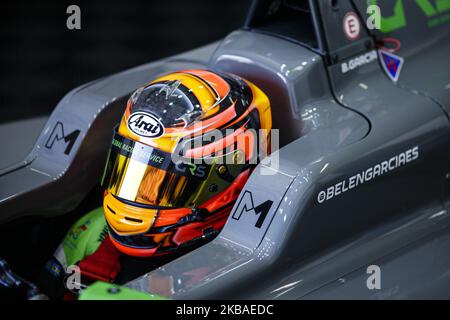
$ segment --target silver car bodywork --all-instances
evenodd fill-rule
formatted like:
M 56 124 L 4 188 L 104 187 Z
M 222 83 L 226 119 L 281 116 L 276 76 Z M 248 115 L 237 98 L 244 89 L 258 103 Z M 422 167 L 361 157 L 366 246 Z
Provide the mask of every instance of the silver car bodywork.
M 449 213 L 450 177 L 450 73 L 446 60 L 450 53 L 449 28 L 444 25 L 430 28 L 420 19 L 386 34 L 403 40 L 404 48 L 399 51 L 405 61 L 398 83 L 391 82 L 382 68 L 376 48 L 374 34 L 364 28 L 358 40 L 349 42 L 342 35 L 342 17 L 349 12 L 357 12 L 361 20 L 365 20 L 366 1 L 342 1 L 339 8 L 332 7 L 330 1 L 298 1 L 307 4 L 317 42 L 315 47 L 253 22 L 270 1 L 255 1 L 245 28 L 234 32 L 221 41 L 192 51 L 135 68 L 85 85 L 70 92 L 63 98 L 47 121 L 32 150 L 24 160 L 0 171 L 0 221 L 4 223 L 28 215 L 48 216 L 62 214 L 75 207 L 99 181 L 114 126 L 120 118 L 126 100 L 133 90 L 161 74 L 180 69 L 204 68 L 235 73 L 257 84 L 271 99 L 274 128 L 279 129 L 281 148 L 257 167 L 242 191 L 223 230 L 216 239 L 202 247 L 126 284 L 132 288 L 148 292 L 153 277 L 162 275 L 173 278 L 172 299 L 230 299 L 425 298 L 450 298 L 450 217 Z M 399 157 L 410 158 L 403 163 L 351 188 L 347 185 L 369 170 Z M 377 58 L 346 73 L 342 73 L 342 64 L 373 51 Z M 369 290 L 367 266 L 379 266 L 382 288 Z M 272 203 L 261 224 L 256 226 L 260 215 L 254 208 L 267 201 Z M 184 281 L 183 275 L 194 274 L 199 270 L 203 272 L 189 281 Z M 419 31 L 424 35 L 416 38 L 401 33 Z M 405 1 L 404 6 L 416 15 L 414 4 Z

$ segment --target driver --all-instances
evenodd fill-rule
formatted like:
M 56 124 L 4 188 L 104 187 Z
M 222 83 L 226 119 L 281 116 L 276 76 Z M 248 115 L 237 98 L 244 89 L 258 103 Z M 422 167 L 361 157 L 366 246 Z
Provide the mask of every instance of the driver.
M 215 237 L 223 227 L 234 203 L 258 160 L 268 154 L 269 136 L 272 124 L 270 106 L 267 96 L 252 83 L 234 75 L 202 70 L 189 70 L 166 74 L 134 92 L 128 100 L 123 117 L 114 131 L 102 180 L 104 191 L 103 206 L 88 213 L 73 225 L 51 259 L 46 265 L 46 277 L 56 279 L 62 284 L 71 266 L 78 266 L 85 284 L 97 280 L 120 283 L 129 280 L 201 245 Z

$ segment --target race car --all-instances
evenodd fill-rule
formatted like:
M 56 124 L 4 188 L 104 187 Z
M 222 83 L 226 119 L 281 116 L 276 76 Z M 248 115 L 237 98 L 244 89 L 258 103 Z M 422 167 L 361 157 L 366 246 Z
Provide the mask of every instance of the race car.
M 62 99 L 49 117 L 1 125 L 0 130 L 4 142 L 0 174 L 1 257 L 10 263 L 12 270 L 2 261 L 0 280 L 9 279 L 9 287 L 20 284 L 30 289 L 29 297 L 39 297 L 38 271 L 56 248 L 70 226 L 84 213 L 101 205 L 103 191 L 100 182 L 114 130 L 132 93 L 156 78 L 180 70 L 204 69 L 240 76 L 259 87 L 270 100 L 272 124 L 278 145 L 254 170 L 240 192 L 224 227 L 213 240 L 183 255 L 154 261 L 115 284 L 97 282 L 83 287 L 79 293 L 81 299 L 121 298 L 214 299 L 408 299 L 450 298 L 450 217 L 448 212 L 450 203 L 450 71 L 446 62 L 450 52 L 450 0 L 394 1 L 254 0 L 244 26 L 222 40 L 191 51 L 163 59 L 94 81 L 73 90 Z M 21 133 L 11 139 L 10 130 Z

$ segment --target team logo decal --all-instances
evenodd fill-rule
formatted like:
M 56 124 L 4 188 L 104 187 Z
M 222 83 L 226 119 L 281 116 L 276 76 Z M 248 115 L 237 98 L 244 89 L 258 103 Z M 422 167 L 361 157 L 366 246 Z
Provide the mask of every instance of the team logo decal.
M 134 112 L 129 118 L 127 124 L 128 128 L 134 133 L 140 136 L 150 138 L 158 138 L 164 134 L 165 130 L 163 125 L 157 117 L 152 114 L 144 112 Z
M 389 77 L 392 81 L 397 82 L 403 65 L 404 64 L 404 60 L 403 58 L 391 53 L 387 52 L 388 51 L 379 50 L 380 58 L 381 63 L 383 68 Z
M 265 201 L 257 206 L 255 206 L 253 196 L 250 191 L 246 190 L 241 198 L 235 211 L 231 217 L 235 220 L 239 220 L 243 213 L 254 213 L 258 218 L 255 225 L 256 228 L 261 228 L 274 201 L 270 200 Z
M 349 12 L 344 16 L 343 21 L 343 26 L 344 32 L 346 36 L 349 40 L 355 40 L 359 37 L 361 29 L 361 24 L 359 19 L 355 12 Z
M 64 154 L 69 155 L 81 131 L 77 129 L 72 132 L 68 134 L 66 134 L 63 123 L 59 121 L 58 121 L 53 128 L 51 133 L 45 145 L 46 149 L 53 149 L 55 142 L 58 142 L 62 140 L 67 144 L 64 151 Z

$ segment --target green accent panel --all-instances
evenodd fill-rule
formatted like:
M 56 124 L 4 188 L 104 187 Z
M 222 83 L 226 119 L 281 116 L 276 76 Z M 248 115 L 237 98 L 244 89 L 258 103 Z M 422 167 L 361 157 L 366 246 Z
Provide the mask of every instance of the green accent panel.
M 87 256 L 95 252 L 107 234 L 108 231 L 106 222 L 104 217 L 103 208 L 100 207 L 91 211 L 80 219 L 71 227 L 63 241 L 63 245 L 67 263 L 68 266 L 75 264 Z
M 81 300 L 166 300 L 167 298 L 160 296 L 134 290 L 129 288 L 116 285 L 99 281 L 97 281 L 82 292 L 78 299 Z
M 437 11 L 440 13 L 446 11 L 450 9 L 450 0 L 437 0 L 436 3 Z
M 392 16 L 386 17 L 381 16 L 381 32 L 386 33 L 391 32 L 406 26 L 407 25 L 406 18 L 404 10 L 404 0 L 397 0 L 394 7 L 394 13 Z M 450 10 L 450 0 L 436 0 L 435 5 L 433 5 L 433 2 L 429 0 L 415 0 L 415 2 L 421 10 L 426 17 L 431 17 L 435 16 L 440 13 Z M 377 5 L 378 0 L 369 0 L 369 4 L 373 5 Z M 414 1 L 412 0 L 406 0 L 409 1 Z
M 406 26 L 406 19 L 405 15 L 404 10 L 403 0 L 397 0 L 395 5 L 394 8 L 394 13 L 392 16 L 388 17 L 381 17 L 381 30 L 383 33 L 387 33 L 398 29 Z M 377 5 L 378 0 L 370 0 L 372 5 Z
M 436 11 L 432 4 L 428 1 L 430 0 L 416 0 L 416 2 L 421 9 L 427 17 L 430 17 L 436 14 Z

